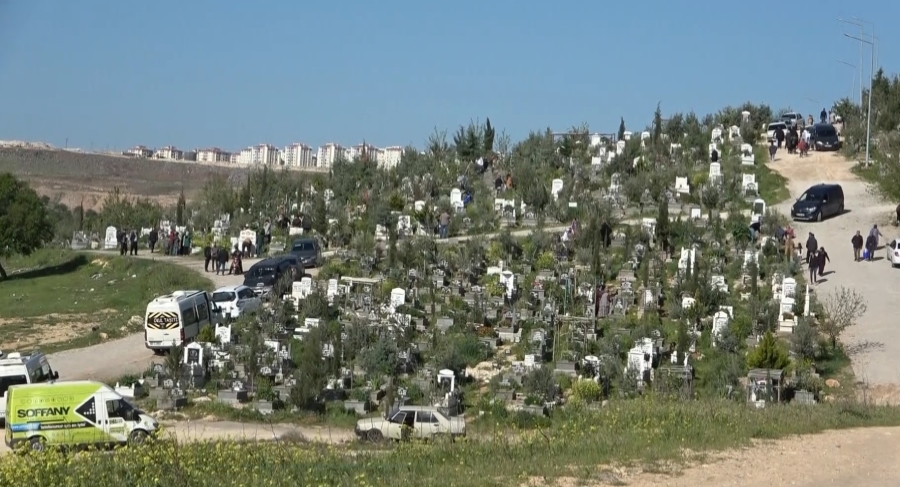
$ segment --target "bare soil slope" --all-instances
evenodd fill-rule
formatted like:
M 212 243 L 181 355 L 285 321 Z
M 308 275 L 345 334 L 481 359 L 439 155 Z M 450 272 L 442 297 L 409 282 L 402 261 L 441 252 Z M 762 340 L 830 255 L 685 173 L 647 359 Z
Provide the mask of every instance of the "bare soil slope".
M 49 149 L 11 148 L 0 148 L 0 172 L 9 172 L 28 181 L 40 194 L 52 197 L 60 196 L 63 203 L 73 207 L 84 201 L 85 209 L 97 209 L 109 191 L 116 187 L 131 195 L 152 198 L 163 204 L 175 203 L 183 185 L 185 193 L 189 198 L 199 190 L 211 175 L 222 175 L 237 183 L 245 179 L 248 169 L 183 162 L 174 162 L 132 158 Z

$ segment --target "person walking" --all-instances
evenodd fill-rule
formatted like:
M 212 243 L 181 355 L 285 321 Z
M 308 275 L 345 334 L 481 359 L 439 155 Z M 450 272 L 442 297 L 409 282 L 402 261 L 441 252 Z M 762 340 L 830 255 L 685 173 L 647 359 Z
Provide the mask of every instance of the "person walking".
M 773 162 L 775 159 L 775 155 L 777 151 L 778 147 L 777 147 L 775 139 L 773 138 L 770 143 L 768 150 L 770 157 L 770 162 Z
M 271 223 L 269 219 L 265 219 L 264 228 L 263 243 L 265 247 L 265 251 L 268 251 L 269 246 L 271 242 Z
M 871 262 L 874 256 L 875 251 L 877 247 L 877 238 L 870 233 L 866 238 L 865 247 L 866 249 L 865 260 Z
M 138 237 L 135 229 L 132 229 L 129 235 L 130 250 L 129 254 L 135 256 L 137 255 L 138 247 Z
M 442 240 L 448 238 L 448 231 L 450 219 L 450 215 L 444 210 L 439 217 L 439 236 Z
M 805 245 L 806 251 L 806 263 L 812 267 L 810 263 L 811 259 L 814 255 L 818 249 L 818 243 L 813 233 L 810 233 Z
M 212 244 L 208 244 L 203 247 L 204 262 L 204 266 L 205 272 L 209 273 L 209 266 L 212 259 Z
M 123 231 L 119 236 L 120 256 L 125 256 L 128 250 L 128 233 Z
M 828 113 L 827 111 L 824 107 L 820 113 L 820 122 L 824 124 L 827 123 L 828 117 Z
M 228 262 L 229 256 L 227 249 L 217 245 L 217 274 L 224 275 L 226 263 Z
M 826 262 L 830 263 L 830 258 L 828 254 L 822 246 L 818 252 L 817 257 L 818 263 L 818 276 L 823 278 Z
M 817 276 L 819 269 L 819 262 L 821 257 L 817 251 L 814 251 L 812 255 L 807 255 L 808 260 L 809 282 L 814 285 L 817 284 Z
M 879 246 L 879 237 L 883 236 L 878 228 L 877 224 L 875 224 L 872 228 L 869 233 L 869 235 L 874 237 L 874 243 L 875 247 L 876 251 Z
M 158 240 L 158 229 L 152 228 L 150 233 L 148 236 L 148 244 L 151 255 L 154 251 L 155 247 Z
M 181 251 L 180 255 L 191 255 L 192 241 L 190 232 L 186 228 L 182 236 L 182 243 L 181 247 L 182 251 Z
M 861 258 L 861 253 L 864 242 L 859 229 L 856 233 L 852 238 L 851 243 L 853 247 L 854 255 L 854 261 L 859 262 Z

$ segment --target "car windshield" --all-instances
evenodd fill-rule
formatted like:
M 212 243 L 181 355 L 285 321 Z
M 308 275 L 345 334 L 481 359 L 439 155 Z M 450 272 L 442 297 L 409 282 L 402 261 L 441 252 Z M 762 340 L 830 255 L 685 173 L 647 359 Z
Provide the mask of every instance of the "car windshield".
M 817 129 L 817 136 L 820 137 L 834 137 L 837 135 L 834 127 L 822 127 Z
M 272 275 L 275 273 L 274 267 L 254 267 L 249 270 L 247 276 L 252 278 L 257 277 L 262 277 Z
M 214 293 L 213 292 L 212 301 L 218 303 L 234 301 L 236 298 L 235 292 L 225 291 L 219 291 Z
M 293 244 L 292 251 L 302 251 L 306 252 L 315 250 L 315 247 L 313 243 L 309 241 L 299 242 Z
M 818 192 L 812 191 L 807 191 L 797 200 L 800 202 L 815 202 L 823 200 L 823 194 Z

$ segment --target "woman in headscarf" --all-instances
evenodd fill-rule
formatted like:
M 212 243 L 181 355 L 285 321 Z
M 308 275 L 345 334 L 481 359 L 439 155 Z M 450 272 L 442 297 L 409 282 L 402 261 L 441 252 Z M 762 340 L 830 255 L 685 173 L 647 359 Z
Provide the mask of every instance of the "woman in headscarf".
M 825 247 L 821 247 L 818 252 L 818 260 L 817 260 L 819 268 L 818 269 L 818 276 L 823 278 L 825 267 L 826 261 L 830 263 L 830 258 L 824 248 Z

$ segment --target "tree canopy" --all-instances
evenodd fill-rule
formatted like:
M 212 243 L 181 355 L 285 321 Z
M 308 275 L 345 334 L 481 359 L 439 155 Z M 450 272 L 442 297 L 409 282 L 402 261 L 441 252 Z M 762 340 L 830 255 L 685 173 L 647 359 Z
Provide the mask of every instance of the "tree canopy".
M 28 184 L 16 178 L 11 173 L 1 173 L 0 178 L 0 256 L 8 256 L 14 254 L 28 255 L 53 237 L 53 225 L 50 220 L 47 208 L 44 202 Z M 7 275 L 5 270 L 0 263 L 0 278 L 6 279 Z

